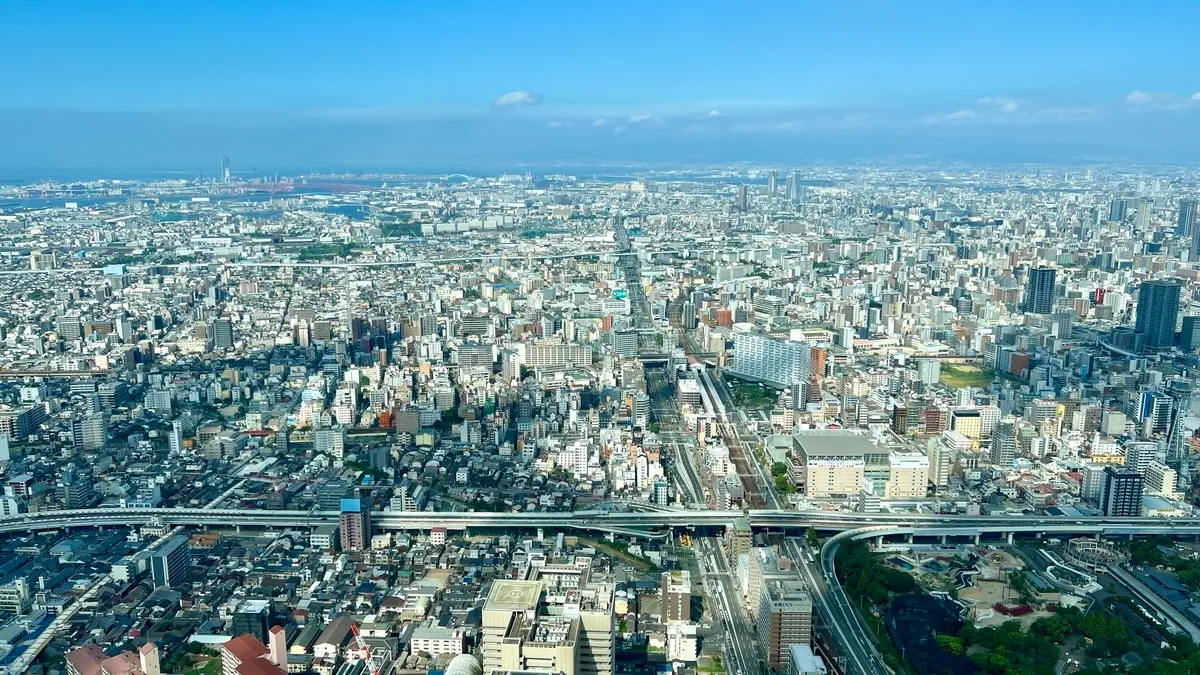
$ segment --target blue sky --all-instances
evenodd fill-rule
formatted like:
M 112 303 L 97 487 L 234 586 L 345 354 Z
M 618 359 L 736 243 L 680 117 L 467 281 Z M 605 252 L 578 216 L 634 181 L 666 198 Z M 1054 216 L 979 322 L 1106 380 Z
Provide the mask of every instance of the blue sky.
M 634 2 L 365 2 L 345 3 L 265 2 L 0 2 L 0 123 L 26 131 L 0 141 L 0 164 L 11 166 L 191 165 L 223 152 L 247 165 L 464 161 L 777 160 L 801 163 L 809 156 L 961 151 L 964 155 L 1025 148 L 1030 155 L 1175 157 L 1200 150 L 1200 60 L 1195 49 L 1200 3 L 1192 2 Z

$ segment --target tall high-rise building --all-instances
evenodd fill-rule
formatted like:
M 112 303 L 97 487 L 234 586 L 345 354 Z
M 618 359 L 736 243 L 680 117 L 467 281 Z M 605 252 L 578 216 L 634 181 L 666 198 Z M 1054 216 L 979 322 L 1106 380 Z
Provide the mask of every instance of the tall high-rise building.
M 183 451 L 183 424 L 181 420 L 175 420 L 172 424 L 172 428 L 169 434 L 168 443 L 169 454 L 173 456 L 181 455 Z
M 759 641 L 766 654 L 767 666 L 777 673 L 787 673 L 790 661 L 790 644 L 811 644 L 812 628 L 812 599 L 805 585 L 799 578 L 789 579 L 768 579 L 763 589 L 757 616 L 756 627 Z
M 186 535 L 177 535 L 162 545 L 150 556 L 150 567 L 153 581 L 156 588 L 169 588 L 179 585 L 183 581 L 187 574 L 189 566 L 189 553 Z
M 1184 423 L 1184 419 L 1190 416 L 1192 411 L 1192 399 L 1193 388 L 1191 382 L 1186 379 L 1176 379 L 1171 382 L 1168 388 L 1168 393 L 1173 400 L 1171 425 L 1168 431 L 1166 459 L 1168 466 L 1178 471 L 1181 475 L 1190 476 L 1190 465 L 1189 461 L 1190 449 L 1186 441 L 1190 433 Z
M 1180 348 L 1185 351 L 1194 351 L 1200 348 L 1200 316 L 1184 316 L 1182 320 L 1182 329 L 1180 339 Z
M 225 349 L 233 347 L 234 343 L 234 333 L 231 319 L 223 317 L 212 321 L 213 343 L 215 349 Z
M 340 542 L 342 550 L 353 551 L 363 551 L 369 547 L 371 535 L 371 524 L 369 506 L 359 499 L 348 498 L 340 500 Z
M 1134 471 L 1126 469 L 1118 469 L 1110 466 L 1105 468 L 1098 505 L 1103 515 L 1107 517 L 1137 517 L 1141 515 L 1141 504 L 1144 482 L 1143 475 Z
M 227 184 L 232 181 L 230 159 L 226 156 L 221 157 L 221 182 Z
M 1115 199 L 1110 202 L 1109 216 L 1108 220 L 1112 222 L 1122 222 L 1125 220 L 1127 213 L 1127 201 L 1123 199 Z
M 661 608 L 661 616 L 663 623 L 682 622 L 687 622 L 691 620 L 691 581 L 690 572 L 686 570 L 674 570 L 662 573 Z
M 801 185 L 798 171 L 792 170 L 787 176 L 785 189 L 786 197 L 791 203 L 796 204 L 803 202 L 805 194 L 804 186 Z
M 774 199 L 777 194 L 778 187 L 777 183 L 778 179 L 778 172 L 775 170 L 770 170 L 768 176 L 767 191 L 769 198 Z
M 1177 222 L 1175 232 L 1177 236 L 1184 237 L 1191 235 L 1200 215 L 1200 200 L 1194 199 L 1182 199 L 1179 204 Z
M 748 192 L 746 184 L 738 185 L 738 187 L 736 202 L 736 207 L 739 212 L 744 212 L 748 211 Z
M 1158 443 L 1151 441 L 1138 441 L 1125 444 L 1125 468 L 1143 474 L 1151 464 L 1155 463 L 1158 455 Z
M 1149 229 L 1150 225 L 1150 218 L 1152 214 L 1154 201 L 1150 199 L 1143 199 L 1138 202 L 1136 216 L 1135 228 L 1140 231 L 1145 231 Z
M 1144 344 L 1148 349 L 1161 349 L 1173 346 L 1176 322 L 1179 311 L 1180 294 L 1182 286 L 1180 279 L 1156 279 L 1143 282 L 1139 290 L 1136 311 L 1136 330 L 1144 335 Z
M 1056 272 L 1054 268 L 1044 266 L 1030 269 L 1025 294 L 1024 311 L 1028 313 L 1041 314 L 1050 314 L 1053 307 L 1055 291 Z

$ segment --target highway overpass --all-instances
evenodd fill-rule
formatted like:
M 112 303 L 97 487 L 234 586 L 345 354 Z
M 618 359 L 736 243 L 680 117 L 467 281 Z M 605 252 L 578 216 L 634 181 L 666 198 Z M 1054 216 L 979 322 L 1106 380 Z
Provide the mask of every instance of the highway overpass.
M 813 528 L 830 533 L 883 527 L 884 536 L 903 535 L 924 538 L 999 538 L 1011 535 L 1061 536 L 1070 534 L 1120 536 L 1157 533 L 1190 536 L 1200 535 L 1200 518 L 1132 518 L 1017 516 L 975 516 L 924 514 L 864 513 L 762 509 L 745 511 L 676 509 L 631 512 L 587 511 L 568 513 L 410 512 L 373 511 L 371 518 L 374 529 L 385 531 L 405 530 L 420 531 L 442 526 L 450 530 L 572 529 L 638 536 L 656 535 L 670 528 L 724 528 L 738 518 L 745 518 L 754 529 L 777 530 Z M 49 511 L 0 517 L 0 533 L 25 532 L 79 527 L 140 526 L 156 518 L 165 524 L 200 527 L 306 528 L 339 523 L 339 511 L 254 510 L 187 508 L 97 508 L 76 510 Z

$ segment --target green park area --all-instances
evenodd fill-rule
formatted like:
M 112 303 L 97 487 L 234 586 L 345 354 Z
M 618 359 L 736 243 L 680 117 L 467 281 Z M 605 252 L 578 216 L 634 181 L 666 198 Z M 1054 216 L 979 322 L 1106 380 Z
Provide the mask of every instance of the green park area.
M 943 363 L 940 368 L 940 382 L 948 387 L 955 388 L 963 388 L 970 387 L 983 388 L 989 386 L 997 376 L 993 370 L 985 369 L 970 365 L 952 365 Z
M 755 410 L 772 410 L 776 405 L 777 396 L 775 391 L 760 384 L 745 382 L 737 380 L 731 380 L 729 386 L 734 404 L 739 408 Z

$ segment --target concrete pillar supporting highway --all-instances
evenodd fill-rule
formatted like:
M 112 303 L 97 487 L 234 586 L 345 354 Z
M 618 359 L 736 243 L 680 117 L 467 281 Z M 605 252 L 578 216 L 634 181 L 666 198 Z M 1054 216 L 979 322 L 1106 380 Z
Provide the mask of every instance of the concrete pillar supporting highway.
M 1094 535 L 1095 541 L 1099 542 L 1102 541 L 1102 535 L 1099 531 Z
M 1042 539 L 1044 534 L 1043 532 L 1037 532 L 1036 534 L 1036 538 L 1038 539 Z
M 241 531 L 241 525 L 235 525 L 235 532 L 240 533 Z
M 948 539 L 947 535 L 941 535 L 940 537 L 940 541 L 943 546 L 947 544 Z
M 981 537 L 981 533 L 975 533 L 974 536 L 974 543 L 977 547 L 980 543 Z
M 884 537 L 881 535 L 875 538 L 875 548 L 880 549 L 883 545 Z
M 911 532 L 906 535 L 906 540 L 909 545 L 910 543 L 910 545 L 914 543 L 914 536 Z
M 1006 538 L 1007 544 L 1012 545 L 1014 541 L 1014 533 L 1010 531 L 1010 532 L 1006 533 Z

